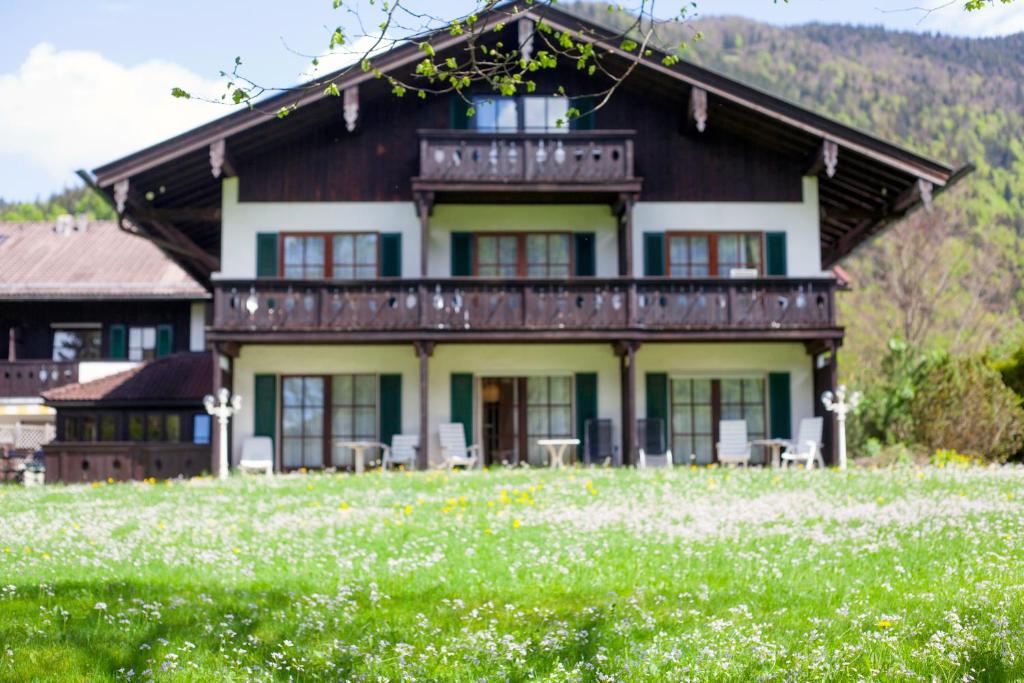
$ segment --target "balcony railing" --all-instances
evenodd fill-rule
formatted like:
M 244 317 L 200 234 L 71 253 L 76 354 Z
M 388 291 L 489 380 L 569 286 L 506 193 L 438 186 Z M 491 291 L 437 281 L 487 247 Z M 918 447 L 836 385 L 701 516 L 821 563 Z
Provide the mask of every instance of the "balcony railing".
M 480 183 L 536 184 L 545 183 L 580 185 L 620 183 L 633 180 L 633 131 L 568 131 L 561 133 L 493 133 L 459 130 L 420 131 L 420 172 L 416 181 L 465 184 Z
M 824 278 L 705 279 L 701 280 L 596 278 L 563 281 L 450 279 L 358 282 L 320 282 L 269 280 L 216 283 L 213 333 L 343 332 L 350 333 L 393 333 L 399 337 L 413 337 L 419 334 L 450 336 L 496 333 L 525 338 L 540 333 L 608 333 L 625 332 L 748 331 L 819 330 L 835 327 L 834 300 L 835 280 Z
M 78 381 L 78 361 L 21 360 L 16 361 L 0 361 L 0 397 L 35 397 L 44 391 Z

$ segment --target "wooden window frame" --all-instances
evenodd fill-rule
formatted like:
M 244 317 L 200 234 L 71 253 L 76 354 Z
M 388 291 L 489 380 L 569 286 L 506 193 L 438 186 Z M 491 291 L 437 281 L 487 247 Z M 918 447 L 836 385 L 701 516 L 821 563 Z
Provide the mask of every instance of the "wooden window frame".
M 691 402 L 687 404 L 677 404 L 674 399 L 674 390 L 672 383 L 678 380 L 710 380 L 711 434 L 711 463 L 718 463 L 717 444 L 720 440 L 719 424 L 722 419 L 723 409 L 721 380 L 731 379 L 744 380 L 757 380 L 762 382 L 762 400 L 763 424 L 765 428 L 765 438 L 770 432 L 769 415 L 768 379 L 766 373 L 756 374 L 729 376 L 669 375 L 669 386 L 668 447 L 672 449 L 677 435 L 682 436 L 688 435 L 674 431 L 674 416 L 677 405 L 688 405 L 691 410 L 691 430 L 688 434 L 692 438 L 699 433 L 694 431 L 693 406 L 702 404 L 693 403 L 691 393 Z M 682 453 L 683 463 L 688 464 L 691 453 Z M 756 405 L 745 403 L 742 394 L 740 404 L 730 403 L 730 405 L 740 405 L 741 409 L 747 405 Z M 702 432 L 699 436 L 707 436 Z
M 473 252 L 473 277 L 480 277 L 479 242 L 480 237 L 517 237 L 517 257 L 515 278 L 540 280 L 549 279 L 563 279 L 557 276 L 532 277 L 528 275 L 528 268 L 526 242 L 529 236 L 542 235 L 546 237 L 557 236 L 565 236 L 568 240 L 568 248 L 569 260 L 567 265 L 569 278 L 575 277 L 576 258 L 574 233 L 570 231 L 489 231 L 475 233 L 472 246 Z M 497 279 L 512 279 L 504 276 L 482 276 Z M 550 270 L 550 260 L 547 264 Z
M 286 466 L 283 461 L 284 457 L 284 442 L 286 438 L 296 438 L 285 436 L 284 431 L 283 418 L 285 406 L 283 401 L 284 395 L 283 389 L 285 381 L 289 379 L 321 379 L 324 383 L 323 421 L 321 438 L 322 444 L 322 469 L 333 467 L 333 444 L 335 437 L 332 431 L 332 422 L 334 403 L 332 381 L 335 376 L 353 376 L 364 375 L 373 376 L 375 383 L 375 435 L 374 440 L 379 439 L 380 431 L 380 373 L 367 373 L 333 373 L 329 374 L 305 373 L 282 374 L 279 379 L 278 386 L 278 431 L 280 443 L 280 453 L 279 470 L 284 471 L 293 471 L 306 466 L 292 467 Z
M 760 248 L 758 273 L 759 277 L 763 277 L 766 270 L 765 255 L 765 231 L 667 231 L 665 235 L 664 256 L 664 272 L 667 277 L 672 277 L 671 240 L 675 237 L 707 237 L 709 258 L 708 269 L 708 277 L 729 277 L 728 273 L 722 274 L 718 272 L 718 237 L 725 236 L 758 237 Z
M 316 237 L 324 238 L 324 263 L 323 268 L 324 280 L 334 280 L 333 238 L 337 236 L 347 236 L 374 235 L 376 239 L 376 266 L 374 280 L 381 277 L 382 256 L 381 249 L 381 231 L 338 231 L 334 232 L 312 231 L 293 231 L 278 233 L 278 271 L 283 279 L 290 279 L 285 274 L 285 239 L 291 237 L 303 238 Z M 364 281 L 363 279 L 353 280 L 346 279 L 345 281 Z
M 522 418 L 520 434 L 520 442 L 521 452 L 519 461 L 529 463 L 531 439 L 556 438 L 572 438 L 575 430 L 575 375 L 534 375 L 522 377 L 522 398 L 521 402 Z M 569 407 L 568 432 L 563 435 L 556 435 L 551 433 L 551 413 L 553 408 L 562 408 Z M 529 413 L 530 409 L 544 409 L 547 414 L 548 432 L 544 435 L 531 434 L 529 430 Z M 547 385 L 547 399 L 545 403 L 530 404 L 528 386 L 529 380 L 543 379 Z M 551 379 L 568 380 L 568 403 L 552 403 L 551 398 Z
M 158 358 L 157 352 L 159 345 L 158 341 L 159 325 L 127 325 L 125 335 L 125 346 L 126 360 L 133 362 L 146 362 L 149 360 L 154 360 Z M 143 345 L 139 347 L 143 353 L 139 359 L 132 359 L 132 345 L 131 340 L 132 334 L 132 330 L 141 330 L 140 335 L 144 335 L 146 329 L 152 329 L 154 342 L 152 349 L 153 357 L 148 359 L 145 356 L 146 347 Z
M 560 135 L 571 131 L 570 119 L 566 116 L 562 126 L 546 126 L 542 129 L 535 128 L 527 130 L 526 123 L 526 99 L 560 100 L 565 99 L 567 103 L 567 110 L 573 108 L 571 98 L 551 94 L 547 95 L 532 93 L 534 94 L 511 95 L 498 95 L 476 94 L 470 96 L 474 107 L 479 111 L 478 101 L 496 100 L 512 100 L 516 111 L 516 131 L 483 130 L 477 127 L 482 120 L 476 117 L 470 120 L 470 130 L 496 135 L 531 134 L 555 134 Z M 547 102 L 545 102 L 545 114 L 547 114 Z

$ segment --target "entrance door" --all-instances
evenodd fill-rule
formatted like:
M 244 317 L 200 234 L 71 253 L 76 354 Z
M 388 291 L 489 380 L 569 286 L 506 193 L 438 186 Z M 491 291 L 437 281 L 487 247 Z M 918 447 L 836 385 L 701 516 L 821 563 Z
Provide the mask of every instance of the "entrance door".
M 522 395 L 519 386 L 520 380 L 513 378 L 484 378 L 482 382 L 483 418 L 483 443 L 485 465 L 518 464 L 519 442 L 519 414 L 518 397 Z
M 483 427 L 483 440 L 485 463 L 542 466 L 547 464 L 548 452 L 536 444 L 537 440 L 552 437 L 569 437 L 573 435 L 572 418 L 572 376 L 539 377 L 487 378 L 482 379 Z

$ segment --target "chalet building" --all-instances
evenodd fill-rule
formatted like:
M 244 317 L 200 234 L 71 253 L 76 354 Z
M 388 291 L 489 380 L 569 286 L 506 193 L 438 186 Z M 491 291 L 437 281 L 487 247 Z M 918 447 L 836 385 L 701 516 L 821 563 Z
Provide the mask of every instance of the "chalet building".
M 559 83 L 570 92 L 593 93 L 605 85 L 568 65 L 554 73 L 539 72 L 538 92 L 510 97 L 470 92 L 475 116 L 459 97 L 395 97 L 386 82 L 358 69 L 340 76 L 341 99 L 310 91 L 283 94 L 262 104 L 264 112 L 298 104 L 283 121 L 260 111 L 241 111 L 94 170 L 93 181 L 131 222 L 157 242 L 212 293 L 213 382 L 243 396 L 247 407 L 232 421 L 232 452 L 236 462 L 247 438 L 271 436 L 278 469 L 348 467 L 351 456 L 338 441 L 360 439 L 388 442 L 394 434 L 420 435 L 419 467 L 439 460 L 438 426 L 459 421 L 471 443 L 482 443 L 484 462 L 540 463 L 539 437 L 580 436 L 591 418 L 611 421 L 616 463 L 633 464 L 638 454 L 638 419 L 658 417 L 677 463 L 713 463 L 720 418 L 745 418 L 750 438 L 794 436 L 801 419 L 823 413 L 818 396 L 836 383 L 837 352 L 845 334 L 837 322 L 834 266 L 862 242 L 953 184 L 963 173 L 692 64 L 665 66 L 655 53 L 595 112 L 585 97 L 574 103 L 587 113 L 566 128 L 557 125 L 570 103 L 554 94 Z M 513 15 L 501 6 L 482 19 L 507 46 L 541 20 L 555 31 L 578 32 L 612 52 L 609 67 L 622 69 L 631 59 L 605 31 L 559 9 L 535 8 Z M 406 73 L 424 52 L 406 44 L 375 60 L 387 73 Z M 465 40 L 441 31 L 429 39 L 442 59 Z M 825 453 L 832 451 L 831 422 L 826 422 Z
M 205 350 L 205 315 L 209 293 L 150 242 L 121 230 L 115 222 L 89 221 L 66 216 L 55 222 L 0 223 L 0 334 L 7 343 L 5 358 L 0 359 L 0 446 L 6 452 L 32 453 L 58 433 L 54 409 L 45 405 L 40 393 L 65 385 L 94 380 L 133 368 L 145 361 L 178 352 Z

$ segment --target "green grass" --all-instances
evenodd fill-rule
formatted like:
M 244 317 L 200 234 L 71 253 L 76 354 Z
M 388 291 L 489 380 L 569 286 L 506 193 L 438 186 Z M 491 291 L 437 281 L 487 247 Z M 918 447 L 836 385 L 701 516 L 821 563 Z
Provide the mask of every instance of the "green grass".
M 1024 469 L 905 469 L 883 471 L 789 472 L 686 469 L 671 471 L 521 471 L 457 474 L 323 475 L 146 484 L 0 489 L 0 680 L 594 680 L 968 680 L 1021 680 L 1024 669 Z

